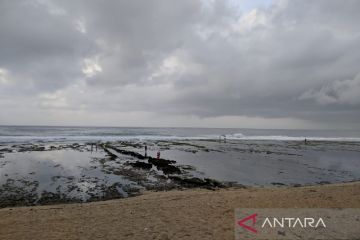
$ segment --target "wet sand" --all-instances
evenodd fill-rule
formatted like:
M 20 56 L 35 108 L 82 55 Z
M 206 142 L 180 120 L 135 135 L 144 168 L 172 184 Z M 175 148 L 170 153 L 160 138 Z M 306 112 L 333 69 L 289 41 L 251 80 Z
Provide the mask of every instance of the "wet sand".
M 233 239 L 234 209 L 247 207 L 256 208 L 336 208 L 341 207 L 360 208 L 360 182 L 351 183 L 300 187 L 258 188 L 233 188 L 216 190 L 194 189 L 182 191 L 154 192 L 147 192 L 143 195 L 131 198 L 89 203 L 28 207 L 8 208 L 0 209 L 0 239 L 140 239 Z

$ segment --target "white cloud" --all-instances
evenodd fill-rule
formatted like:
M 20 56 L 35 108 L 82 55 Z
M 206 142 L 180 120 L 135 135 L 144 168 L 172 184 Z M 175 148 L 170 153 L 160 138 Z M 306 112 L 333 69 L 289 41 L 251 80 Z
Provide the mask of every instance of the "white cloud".
M 41 6 L 45 7 L 48 12 L 52 15 L 57 16 L 66 16 L 67 14 L 66 10 L 58 6 L 51 1 L 45 0 L 36 0 L 32 2 L 31 1 L 27 3 L 32 4 L 32 3 L 39 4 Z
M 82 72 L 89 78 L 93 77 L 99 73 L 103 72 L 102 71 L 102 67 L 99 64 L 99 62 L 98 57 L 95 57 L 91 58 L 87 58 L 83 59 L 83 63 Z
M 154 72 L 150 75 L 149 80 L 155 83 L 155 81 L 160 82 L 165 79 L 168 83 L 178 81 L 182 76 L 187 75 L 198 75 L 202 74 L 203 68 L 202 70 L 202 65 L 194 61 L 191 56 L 188 52 L 182 49 L 177 49 L 172 53 L 168 56 L 164 58 L 162 62 L 160 62 L 159 66 L 155 67 Z
M 69 106 L 67 101 L 65 97 L 62 92 L 63 91 L 57 91 L 56 93 L 48 94 L 41 94 L 39 97 L 38 103 L 41 109 L 42 108 L 55 109 L 62 108 L 66 108 Z
M 86 24 L 83 18 L 79 18 L 81 19 L 77 19 L 75 22 L 75 28 L 80 32 L 83 34 L 86 34 L 87 33 Z
M 8 75 L 8 71 L 6 69 L 0 68 L 0 84 L 8 84 L 9 82 Z
M 256 28 L 263 27 L 270 27 L 268 26 L 269 24 L 268 15 L 267 15 L 263 12 L 257 9 L 254 9 L 249 12 L 243 15 L 233 27 L 235 31 L 237 31 L 244 34 L 250 31 L 252 31 Z

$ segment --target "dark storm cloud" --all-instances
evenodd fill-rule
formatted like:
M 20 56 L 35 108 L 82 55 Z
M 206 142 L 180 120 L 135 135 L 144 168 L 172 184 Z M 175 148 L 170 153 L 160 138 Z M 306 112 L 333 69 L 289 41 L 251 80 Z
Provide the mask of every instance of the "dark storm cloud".
M 93 39 L 99 43 L 100 50 L 98 53 L 103 71 L 103 73 L 95 78 L 89 80 L 89 84 L 102 85 L 120 85 L 145 81 L 151 73 L 151 67 L 158 64 L 167 54 L 175 49 L 179 48 L 183 45 L 184 37 L 192 31 L 192 23 L 198 21 L 198 15 L 201 11 L 201 5 L 199 1 L 186 0 L 184 1 L 166 1 L 156 0 L 154 1 L 109 1 L 105 2 L 101 1 L 68 1 L 67 5 L 65 1 L 61 2 L 72 13 L 84 19 L 88 33 Z
M 90 51 L 89 47 L 94 45 L 89 40 L 75 29 L 72 16 L 67 16 L 58 9 L 52 9 L 45 4 L 37 1 L 9 1 L 5 0 L 0 2 L 0 68 L 6 69 L 9 73 L 9 78 L 19 86 L 15 86 L 19 91 L 24 90 L 35 92 L 53 90 L 63 87 L 76 78 L 82 75 L 80 67 L 79 57 L 86 55 Z
M 116 112 L 145 111 L 170 115 L 193 115 L 202 117 L 245 116 L 265 118 L 287 118 L 302 119 L 333 124 L 348 123 L 360 128 L 360 72 L 359 68 L 360 56 L 360 25 L 360 1 L 305 1 L 301 0 L 283 1 L 274 1 L 272 5 L 243 12 L 228 1 L 164 1 L 160 0 L 146 1 L 44 1 L 38 0 L 10 1 L 2 0 L 0 4 L 0 93 L 9 97 L 3 98 L 2 108 L 6 107 L 5 101 L 23 101 L 26 96 L 34 101 L 33 108 Z

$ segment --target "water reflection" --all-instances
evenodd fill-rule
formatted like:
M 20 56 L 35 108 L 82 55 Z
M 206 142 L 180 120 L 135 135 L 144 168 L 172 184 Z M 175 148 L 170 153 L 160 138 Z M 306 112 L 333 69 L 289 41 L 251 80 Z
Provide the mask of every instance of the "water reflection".
M 6 153 L 0 160 L 0 185 L 6 185 L 10 182 L 15 191 L 19 191 L 19 188 L 26 189 L 30 183 L 37 183 L 36 193 L 39 198 L 44 192 L 48 192 L 66 195 L 67 198 L 75 198 L 81 200 L 86 200 L 92 197 L 100 197 L 104 195 L 104 191 L 109 187 L 116 184 L 116 188 L 121 195 L 128 196 L 123 187 L 139 187 L 136 183 L 126 179 L 122 176 L 104 172 L 98 159 L 103 159 L 105 156 L 104 152 L 93 152 L 72 150 L 68 150 L 41 151 Z M 9 190 L 11 191 L 11 186 L 8 186 Z
M 153 157 L 160 148 L 162 157 L 175 160 L 180 164 L 195 166 L 198 171 L 203 173 L 203 177 L 208 177 L 223 181 L 234 181 L 245 185 L 262 186 L 266 186 L 280 184 L 290 185 L 301 184 L 314 184 L 326 182 L 332 183 L 352 181 L 360 179 L 360 144 L 351 142 L 312 142 L 305 144 L 301 142 L 267 141 L 234 141 L 228 140 L 227 143 L 210 141 L 177 141 L 172 143 L 159 141 L 155 141 L 151 143 L 147 143 L 149 146 L 148 154 Z M 142 148 L 127 148 L 142 153 Z
M 329 183 L 352 181 L 360 179 L 360 143 L 313 142 L 305 144 L 297 142 L 265 141 L 239 141 L 229 140 L 225 142 L 192 140 L 190 141 L 158 141 L 112 142 L 111 146 L 121 149 L 144 154 L 144 145 L 148 146 L 147 154 L 152 157 L 156 157 L 157 152 L 161 151 L 161 158 L 176 160 L 176 166 L 182 169 L 181 177 L 189 177 L 210 178 L 222 181 L 236 182 L 245 185 L 257 186 Z M 87 144 L 56 144 L 52 146 L 27 144 L 19 145 L 0 146 L 0 200 L 8 200 L 13 202 L 31 199 L 45 203 L 50 199 L 93 200 L 127 196 L 144 188 L 153 189 L 167 189 L 179 186 L 170 181 L 169 175 L 150 164 L 150 168 L 146 169 L 140 169 L 131 165 L 137 162 L 141 167 L 141 163 L 149 164 L 147 160 L 134 155 L 122 154 L 110 148 L 105 151 L 97 145 Z

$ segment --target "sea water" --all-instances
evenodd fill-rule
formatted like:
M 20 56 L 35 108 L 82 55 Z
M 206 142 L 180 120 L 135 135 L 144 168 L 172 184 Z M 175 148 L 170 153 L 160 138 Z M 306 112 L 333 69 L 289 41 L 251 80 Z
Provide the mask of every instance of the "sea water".
M 276 129 L 242 129 L 220 128 L 141 128 L 119 127 L 72 127 L 50 126 L 0 126 L 0 142 L 19 142 L 42 141 L 106 141 L 127 140 L 138 139 L 142 140 L 193 139 L 217 139 L 222 136 L 228 139 L 249 140 L 305 141 L 304 139 L 316 141 L 360 141 L 360 131 L 350 130 L 298 130 Z

